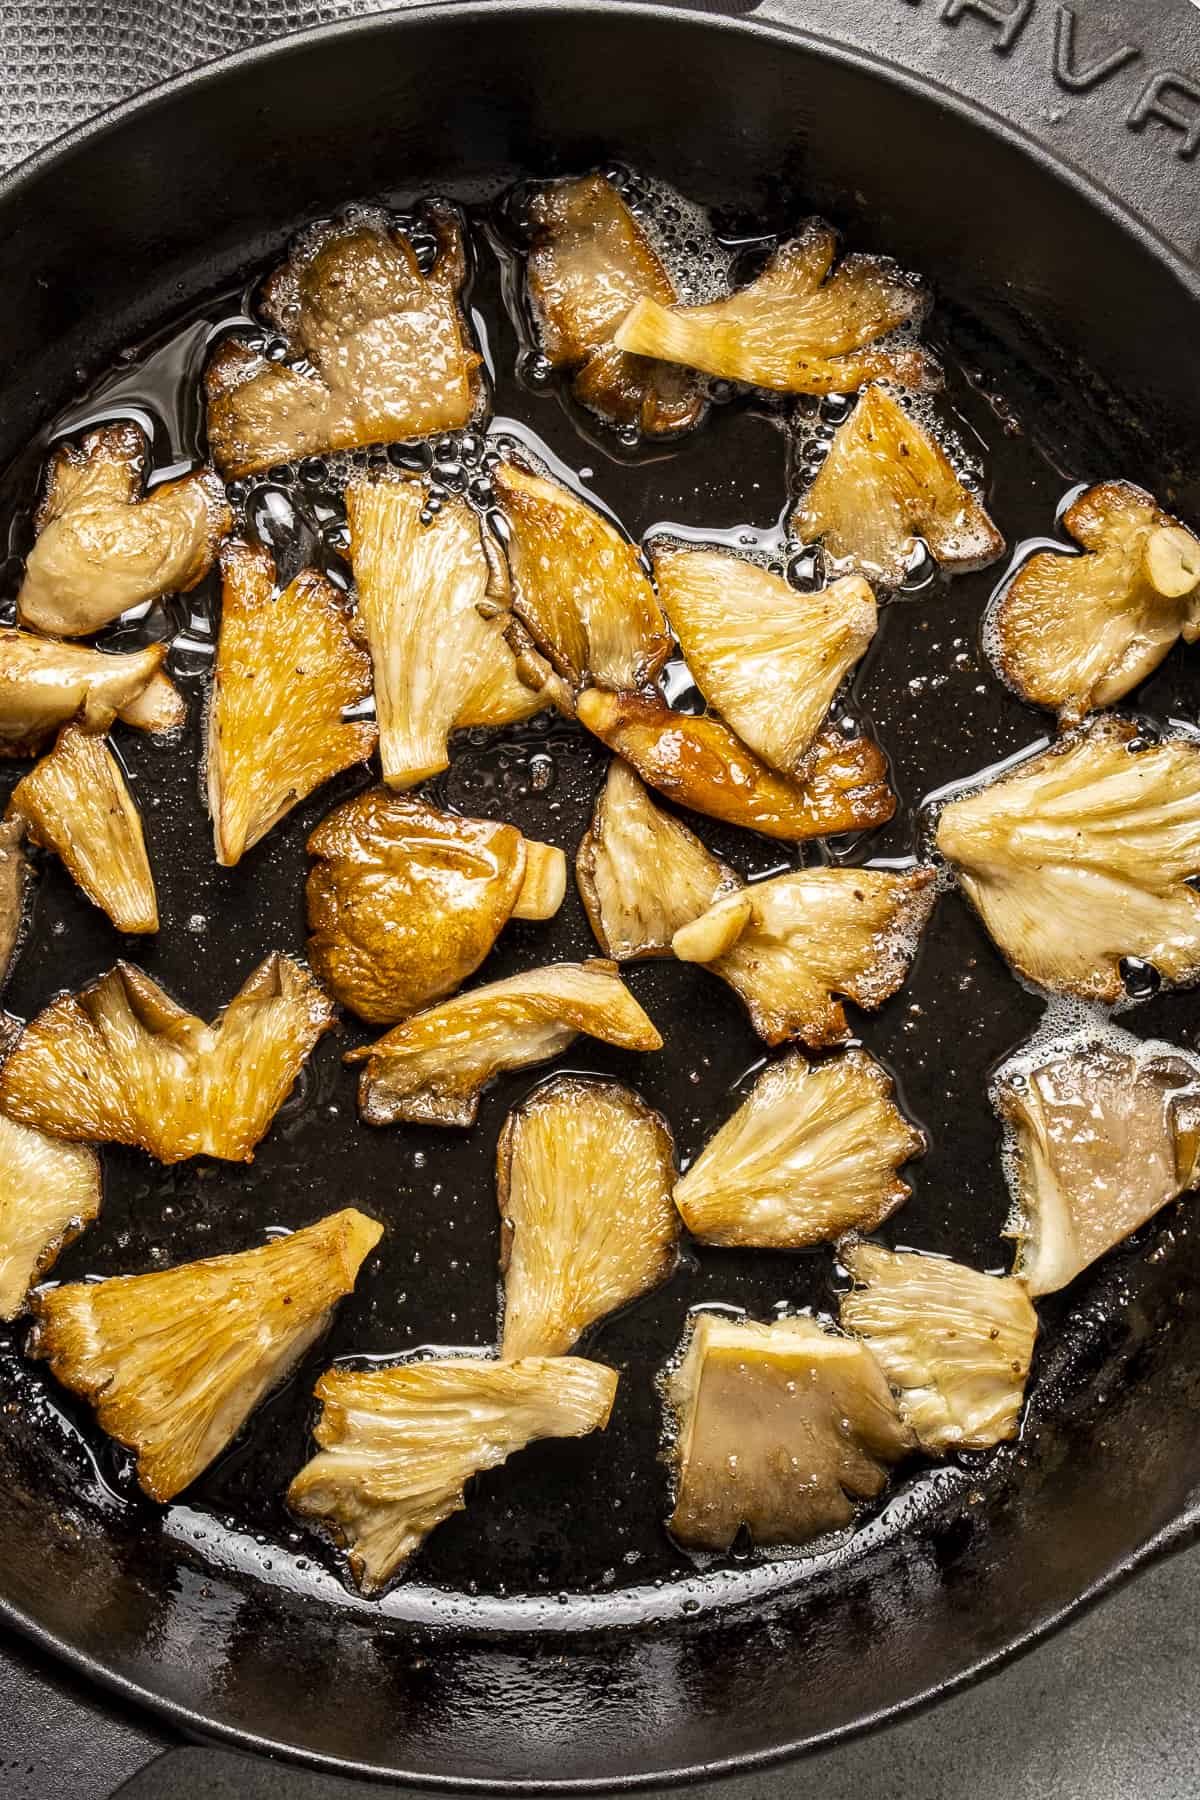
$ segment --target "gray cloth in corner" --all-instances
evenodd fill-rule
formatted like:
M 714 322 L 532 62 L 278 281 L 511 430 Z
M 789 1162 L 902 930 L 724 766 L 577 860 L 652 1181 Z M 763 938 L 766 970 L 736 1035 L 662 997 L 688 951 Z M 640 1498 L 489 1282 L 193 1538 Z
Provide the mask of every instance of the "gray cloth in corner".
M 0 0 L 0 170 L 10 168 L 67 130 L 124 99 L 174 75 L 238 49 L 320 23 L 386 10 L 395 0 Z

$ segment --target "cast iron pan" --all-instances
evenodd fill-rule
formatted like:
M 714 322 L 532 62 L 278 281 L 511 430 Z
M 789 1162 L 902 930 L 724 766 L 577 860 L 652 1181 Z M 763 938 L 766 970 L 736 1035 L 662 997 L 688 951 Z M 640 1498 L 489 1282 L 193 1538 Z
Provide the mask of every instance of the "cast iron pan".
M 106 1212 L 55 1273 L 116 1273 L 242 1246 L 351 1202 L 387 1221 L 388 1236 L 326 1342 L 196 1488 L 163 1513 L 138 1498 L 126 1464 L 8 1336 L 0 1344 L 0 1608 L 8 1619 L 109 1686 L 198 1732 L 352 1771 L 475 1787 L 615 1786 L 748 1765 L 819 1743 L 937 1695 L 1020 1647 L 1162 1547 L 1191 1537 L 1200 1469 L 1200 1242 L 1186 1201 L 1042 1309 L 1044 1334 L 1020 1443 L 958 1464 L 910 1468 L 852 1538 L 827 1554 L 696 1567 L 665 1538 L 654 1374 L 697 1301 L 831 1306 L 831 1256 L 697 1253 L 669 1288 L 595 1332 L 589 1348 L 624 1372 L 616 1419 L 606 1437 L 538 1447 L 478 1483 L 468 1512 L 438 1531 L 408 1578 L 379 1606 L 352 1599 L 322 1548 L 292 1530 L 277 1496 L 305 1452 L 310 1382 L 329 1356 L 492 1341 L 495 1316 L 494 1141 L 502 1117 L 540 1072 L 501 1083 L 470 1136 L 361 1129 L 339 1053 L 358 1031 L 327 1040 L 250 1169 L 192 1163 L 168 1172 L 128 1151 L 105 1152 Z M 485 5 L 423 10 L 304 37 L 185 79 L 68 143 L 0 191 L 5 365 L 0 464 L 16 458 L 2 496 L 20 548 L 36 433 L 120 356 L 181 319 L 219 319 L 299 224 L 353 199 L 447 193 L 479 208 L 514 178 L 618 162 L 662 176 L 710 206 L 731 236 L 788 227 L 812 208 L 932 277 L 952 407 L 985 448 L 993 510 L 1013 543 L 1046 531 L 1069 485 L 1114 473 L 1143 481 L 1186 515 L 1197 516 L 1198 285 L 1149 233 L 1015 136 L 915 82 L 798 34 L 652 7 Z M 861 1030 L 933 1140 L 914 1195 L 883 1236 L 996 1268 L 1007 1205 L 984 1088 L 988 1071 L 1038 1020 L 1041 1003 L 1011 980 L 965 905 L 942 899 L 911 983 Z M 268 948 L 302 949 L 303 837 L 358 777 L 323 791 L 232 873 L 215 870 L 196 788 L 195 721 L 184 750 L 123 741 L 159 876 L 164 930 L 136 956 L 197 1011 L 214 1012 Z M 1001 690 L 978 652 L 978 620 L 995 572 L 928 587 L 894 604 L 846 707 L 882 734 L 903 804 L 892 828 L 833 852 L 857 861 L 912 849 L 921 795 L 1037 740 L 1046 722 Z M 486 254 L 473 295 L 488 320 L 497 413 L 518 418 L 593 486 L 635 536 L 660 520 L 770 534 L 787 494 L 786 439 L 768 413 L 720 408 L 701 439 L 663 457 L 612 458 L 549 393 L 523 386 Z M 618 1073 L 665 1111 L 687 1156 L 728 1112 L 760 1050 L 731 995 L 697 969 L 653 964 L 630 977 L 672 1048 L 641 1061 L 580 1046 L 567 1063 Z M 507 813 L 573 850 L 603 768 L 598 751 L 558 726 L 463 750 L 437 793 L 465 810 Z M 8 1004 L 22 1015 L 108 966 L 123 947 L 51 865 Z M 589 948 L 576 904 L 550 926 L 510 929 L 488 971 L 497 975 Z M 1195 666 L 1176 653 L 1133 700 L 1151 718 L 1197 717 Z M 1158 997 L 1131 1016 L 1137 1031 L 1195 1044 L 1193 998 Z M 748 872 L 779 865 L 778 848 L 706 828 L 707 838 Z M 195 413 L 185 406 L 155 434 L 160 465 L 194 448 Z M 192 645 L 174 660 L 198 714 L 205 662 Z

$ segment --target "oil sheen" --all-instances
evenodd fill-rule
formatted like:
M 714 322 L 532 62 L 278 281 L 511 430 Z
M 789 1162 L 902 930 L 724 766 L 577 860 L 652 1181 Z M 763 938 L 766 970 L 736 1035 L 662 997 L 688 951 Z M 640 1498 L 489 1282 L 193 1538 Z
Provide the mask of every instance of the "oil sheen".
M 20 1357 L 24 1326 L 0 1334 L 6 1407 L 0 1423 L 74 1530 L 93 1520 L 197 1568 L 290 1587 L 320 1606 L 368 1610 L 342 1582 L 334 1553 L 287 1517 L 282 1492 L 309 1452 L 312 1384 L 330 1360 L 408 1354 L 427 1344 L 486 1349 L 496 1342 L 499 1225 L 494 1190 L 495 1141 L 506 1113 L 547 1071 L 505 1076 L 486 1094 L 473 1132 L 363 1127 L 342 1053 L 373 1035 L 349 1015 L 323 1041 L 250 1166 L 200 1160 L 167 1169 L 121 1146 L 104 1149 L 104 1214 L 55 1266 L 55 1279 L 131 1273 L 250 1246 L 351 1203 L 382 1220 L 387 1232 L 328 1334 L 214 1466 L 163 1515 L 140 1496 L 127 1458 L 45 1371 Z M 556 1630 L 661 1619 L 782 1590 L 868 1552 L 881 1538 L 959 1514 L 1009 1477 L 1021 1447 L 935 1466 L 912 1462 L 845 1539 L 783 1556 L 691 1560 L 663 1532 L 668 1496 L 658 1379 L 696 1306 L 722 1304 L 768 1320 L 778 1309 L 833 1313 L 839 1272 L 831 1248 L 795 1253 L 695 1249 L 668 1285 L 592 1331 L 582 1347 L 621 1372 L 614 1420 L 604 1437 L 538 1444 L 473 1483 L 468 1508 L 436 1531 L 381 1608 L 398 1619 Z M 393 463 L 428 477 L 432 493 L 464 493 L 486 516 L 495 455 L 513 443 L 614 517 L 636 543 L 657 535 L 725 545 L 814 585 L 820 562 L 787 535 L 799 483 L 815 468 L 849 400 L 793 405 L 721 389 L 701 430 L 669 446 L 622 440 L 579 411 L 538 353 L 516 300 L 510 208 L 468 208 L 477 259 L 467 305 L 492 386 L 489 422 L 465 436 L 313 459 L 234 486 L 240 529 L 272 549 L 283 581 L 307 564 L 350 586 L 343 487 L 350 470 Z M 123 943 L 52 858 L 39 871 L 31 931 L 4 1003 L 23 1018 L 129 955 L 192 1009 L 211 1017 L 269 949 L 304 953 L 305 838 L 322 817 L 373 778 L 362 770 L 337 778 L 299 807 L 234 869 L 217 868 L 201 796 L 202 722 L 220 612 L 214 578 L 184 598 L 119 623 L 103 640 L 114 648 L 167 637 L 170 669 L 191 705 L 185 738 L 165 745 L 117 728 L 159 886 L 159 936 Z M 1014 981 L 961 897 L 943 891 L 908 984 L 878 1014 L 853 1016 L 860 1039 L 895 1075 L 904 1109 L 929 1132 L 930 1151 L 909 1173 L 914 1196 L 879 1233 L 883 1240 L 997 1269 L 1009 1266 L 1000 1127 L 988 1103 L 989 1074 L 1040 1025 L 1045 1002 Z M 895 821 L 876 833 L 796 851 L 705 820 L 690 820 L 711 848 L 751 879 L 821 858 L 904 863 L 923 845 L 924 799 L 1030 748 L 1048 727 L 995 677 L 981 641 L 989 600 L 1006 566 L 949 579 L 920 556 L 832 715 L 880 737 L 900 801 Z M 1151 472 L 1110 466 L 1077 405 L 1045 412 L 1045 386 L 969 320 L 936 306 L 925 332 L 946 363 L 947 387 L 926 418 L 984 494 L 1012 552 L 1052 536 L 1065 489 L 1109 475 L 1150 482 Z M 93 379 L 0 484 L 0 599 L 10 619 L 47 445 L 106 418 L 135 417 L 150 433 L 155 479 L 203 456 L 200 374 L 209 349 L 232 329 L 272 346 L 253 316 L 253 288 L 196 302 Z M 640 1057 L 579 1039 L 565 1061 L 627 1081 L 669 1120 L 684 1167 L 742 1099 L 766 1054 L 731 990 L 694 965 L 634 963 L 626 979 L 667 1040 L 661 1055 Z M 547 714 L 509 732 L 464 734 L 428 793 L 440 805 L 511 821 L 574 856 L 604 774 L 607 754 L 575 727 Z M 1168 1309 L 1180 1276 L 1152 1252 L 1161 1232 L 1185 1230 L 1172 1213 L 1043 1309 L 1043 1342 L 1031 1386 L 1033 1424 L 1089 1365 L 1099 1317 L 1118 1335 L 1131 1280 L 1152 1312 Z M 712 298 L 770 251 L 752 219 L 720 239 L 694 207 L 620 171 L 687 297 Z M 485 967 L 488 979 L 596 951 L 574 888 L 553 921 L 510 924 Z M 1200 681 L 1177 649 L 1130 703 L 1156 719 L 1197 720 Z M 1153 993 L 1122 1025 L 1191 1050 L 1198 1038 L 1189 997 Z M 678 658 L 665 674 L 672 704 L 696 712 L 703 702 Z M 2 799 L 23 771 L 4 765 Z

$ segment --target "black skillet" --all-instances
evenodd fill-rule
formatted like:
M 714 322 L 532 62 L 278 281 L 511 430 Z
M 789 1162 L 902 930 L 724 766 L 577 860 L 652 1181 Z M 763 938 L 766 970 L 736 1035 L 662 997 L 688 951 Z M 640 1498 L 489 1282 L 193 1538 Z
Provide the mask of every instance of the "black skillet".
M 1200 1248 L 1185 1201 L 1043 1310 L 1044 1335 L 1021 1444 L 963 1465 L 911 1469 L 850 1541 L 824 1556 L 694 1567 L 662 1535 L 656 1401 L 650 1379 L 697 1301 L 830 1306 L 832 1260 L 704 1253 L 662 1294 L 600 1329 L 589 1347 L 624 1371 L 620 1409 L 607 1438 L 538 1448 L 478 1484 L 468 1513 L 444 1527 L 382 1607 L 349 1599 L 327 1554 L 291 1530 L 276 1496 L 304 1452 L 309 1380 L 327 1356 L 489 1340 L 494 1326 L 496 1230 L 489 1170 L 498 1123 L 532 1077 L 513 1078 L 489 1096 L 473 1137 L 364 1132 L 338 1056 L 352 1029 L 325 1045 L 249 1171 L 200 1164 L 166 1172 L 129 1153 L 106 1153 L 106 1214 L 56 1271 L 109 1273 L 236 1247 L 354 1201 L 389 1223 L 384 1247 L 326 1343 L 215 1469 L 165 1515 L 138 1500 L 127 1467 L 7 1337 L 0 1344 L 0 1611 L 45 1646 L 193 1731 L 351 1771 L 495 1788 L 612 1785 L 748 1765 L 832 1738 L 944 1691 L 1014 1651 L 1197 1524 Z M 354 198 L 448 192 L 480 206 L 513 178 L 616 161 L 659 174 L 712 207 L 731 236 L 786 227 L 813 207 L 932 277 L 954 408 L 985 445 L 993 508 L 1012 542 L 1046 531 L 1070 482 L 1115 473 L 1141 480 L 1195 518 L 1200 282 L 1159 238 L 1032 143 L 929 86 L 793 30 L 639 7 L 493 5 L 426 10 L 310 35 L 179 81 L 31 165 L 0 190 L 5 407 L 0 423 L 6 520 L 29 497 L 31 439 L 133 345 L 182 317 L 218 318 L 299 224 Z M 887 1238 L 999 1266 L 1006 1200 L 983 1090 L 988 1070 L 1039 1018 L 1040 1003 L 1012 982 L 963 904 L 943 899 L 911 983 L 861 1034 L 893 1070 L 933 1145 Z M 989 574 L 931 587 L 895 604 L 848 705 L 881 733 L 904 805 L 893 828 L 839 852 L 858 860 L 911 848 L 921 795 L 1037 739 L 1045 722 L 997 687 L 977 649 Z M 303 835 L 352 782 L 316 797 L 235 873 L 212 870 L 190 747 L 172 752 L 125 741 L 160 879 L 164 932 L 139 959 L 199 1011 L 213 1012 L 268 947 L 302 947 Z M 492 327 L 497 411 L 521 415 L 639 533 L 653 522 L 772 529 L 786 495 L 786 442 L 772 421 L 738 406 L 718 411 L 704 440 L 667 458 L 612 460 L 549 395 L 522 386 L 485 255 L 474 295 Z M 632 976 L 672 1049 L 653 1063 L 580 1048 L 569 1066 L 614 1069 L 665 1110 L 688 1156 L 724 1114 L 759 1049 L 731 997 L 696 970 L 656 965 Z M 603 766 L 595 751 L 558 729 L 462 752 L 441 796 L 467 809 L 504 811 L 572 848 Z M 22 1014 L 108 965 L 122 947 L 50 867 L 8 1004 Z M 490 966 L 498 974 L 587 947 L 577 907 L 549 928 L 519 927 Z M 1149 716 L 1196 718 L 1200 688 L 1179 654 L 1133 700 Z M 1130 1017 L 1140 1033 L 1196 1043 L 1196 1007 L 1185 995 L 1155 998 Z M 1004 39 L 1006 6 L 949 6 L 942 20 Z M 710 839 L 749 872 L 776 864 L 776 850 L 713 831 Z M 160 464 L 191 446 L 188 408 L 155 441 Z M 932 61 L 938 10 L 903 11 Z M 179 650 L 175 663 L 198 699 L 203 661 Z M 539 791 L 533 764 L 549 756 L 556 779 Z

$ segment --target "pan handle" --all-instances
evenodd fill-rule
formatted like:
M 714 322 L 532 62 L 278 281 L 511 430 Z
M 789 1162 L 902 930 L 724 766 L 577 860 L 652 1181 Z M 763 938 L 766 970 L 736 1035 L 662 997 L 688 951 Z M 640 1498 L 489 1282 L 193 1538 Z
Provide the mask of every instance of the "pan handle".
M 1200 9 L 1192 0 L 1127 0 L 1112 6 L 1054 4 L 1052 0 L 677 0 L 685 8 L 763 21 L 833 43 L 865 58 L 923 77 L 967 103 L 985 108 L 1031 140 L 1035 149 L 1077 170 L 1142 220 L 1194 269 L 1200 264 Z

